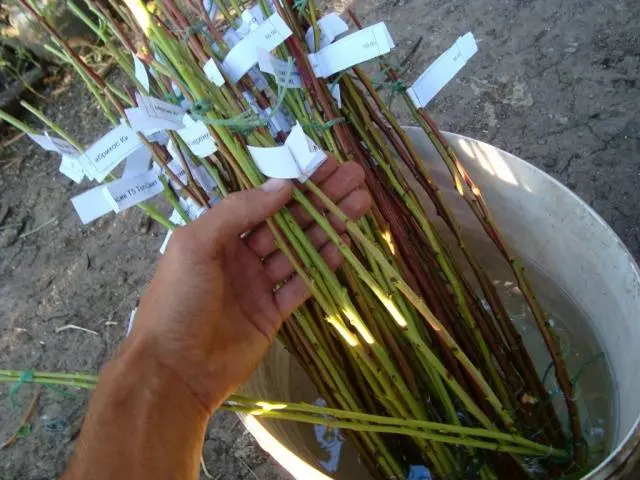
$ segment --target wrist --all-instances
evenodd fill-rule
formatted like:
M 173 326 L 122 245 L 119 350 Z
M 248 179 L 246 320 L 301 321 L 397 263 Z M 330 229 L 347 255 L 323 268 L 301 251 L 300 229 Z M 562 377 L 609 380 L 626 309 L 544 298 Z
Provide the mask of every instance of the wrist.
M 111 390 L 116 390 L 111 394 L 117 399 L 132 398 L 138 398 L 142 401 L 172 403 L 178 408 L 187 410 L 181 412 L 196 420 L 207 422 L 209 417 L 209 413 L 179 375 L 161 361 L 154 343 L 146 340 L 129 338 L 115 357 L 108 362 L 101 373 L 98 389 L 102 386 Z M 162 409 L 171 407 L 167 406 Z

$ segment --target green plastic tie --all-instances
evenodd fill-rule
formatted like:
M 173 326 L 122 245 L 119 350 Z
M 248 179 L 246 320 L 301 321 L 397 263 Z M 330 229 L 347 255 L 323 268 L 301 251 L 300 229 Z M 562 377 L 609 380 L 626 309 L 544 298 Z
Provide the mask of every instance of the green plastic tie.
M 293 3 L 293 8 L 296 10 L 300 11 L 306 8 L 308 1 L 309 0 L 295 0 Z
M 17 402 L 15 400 L 15 396 L 23 385 L 29 383 L 33 382 L 34 376 L 33 371 L 23 371 L 20 375 L 16 383 L 11 386 L 9 393 L 9 397 L 11 404 L 13 408 L 18 408 Z
M 211 43 L 215 43 L 215 40 L 208 31 L 206 22 L 201 20 L 188 27 L 182 37 L 182 43 L 186 44 L 189 40 L 191 36 L 198 34 L 202 35 Z
M 23 371 L 16 382 L 10 389 L 8 397 L 11 403 L 13 409 L 17 409 L 18 405 L 15 399 L 15 397 L 23 385 L 31 383 L 34 381 L 34 371 Z M 55 385 L 45 385 L 46 388 L 59 394 L 66 397 L 72 397 L 76 396 L 73 393 L 62 390 L 61 388 Z
M 270 121 L 281 108 L 288 89 L 287 85 L 291 77 L 293 70 L 293 59 L 289 56 L 287 69 L 285 73 L 284 81 L 278 83 L 277 100 L 269 115 L 260 119 L 253 110 L 248 110 L 230 119 L 212 119 L 202 115 L 212 108 L 211 104 L 205 100 L 198 100 L 194 102 L 191 112 L 195 118 L 209 125 L 226 126 L 234 130 L 241 132 L 246 132 L 256 128 L 268 125 Z
M 330 129 L 336 125 L 347 121 L 344 117 L 338 117 L 323 123 L 317 122 L 301 122 L 301 125 L 306 128 L 317 130 L 325 131 Z

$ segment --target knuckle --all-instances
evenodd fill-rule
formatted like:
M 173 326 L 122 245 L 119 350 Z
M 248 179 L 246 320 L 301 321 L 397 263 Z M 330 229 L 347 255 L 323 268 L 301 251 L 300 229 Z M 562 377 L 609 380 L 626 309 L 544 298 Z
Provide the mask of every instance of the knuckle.
M 363 215 L 369 211 L 372 205 L 373 201 L 372 197 L 369 191 L 365 189 L 360 190 L 362 198 L 361 204 L 362 206 L 361 212 L 359 216 Z
M 343 167 L 353 180 L 353 183 L 358 186 L 364 183 L 365 177 L 365 172 L 362 166 L 352 160 L 345 163 Z

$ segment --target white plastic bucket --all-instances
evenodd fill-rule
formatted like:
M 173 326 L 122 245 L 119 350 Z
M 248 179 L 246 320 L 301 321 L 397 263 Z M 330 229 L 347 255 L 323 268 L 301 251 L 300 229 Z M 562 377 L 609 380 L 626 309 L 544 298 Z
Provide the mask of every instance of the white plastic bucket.
M 484 143 L 460 135 L 446 134 L 447 138 L 481 189 L 501 230 L 518 257 L 534 263 L 578 304 L 587 317 L 595 320 L 589 326 L 600 340 L 614 377 L 615 427 L 612 450 L 609 456 L 585 478 L 592 479 L 640 477 L 640 473 L 631 474 L 640 451 L 640 323 L 637 316 L 640 311 L 640 273 L 633 258 L 614 232 L 594 211 L 572 192 L 536 167 L 510 154 Z M 243 417 L 243 423 L 262 446 L 297 479 L 329 478 L 322 473 L 307 437 L 303 436 L 298 425 L 291 423 L 262 422 L 257 418 Z M 291 379 L 300 377 L 289 372 L 297 367 L 282 347 L 276 344 L 243 390 L 247 394 L 273 400 L 289 400 L 301 385 L 290 385 Z M 418 128 L 408 127 L 407 131 L 447 200 L 465 229 L 478 229 L 471 214 L 456 197 L 448 171 L 425 135 Z

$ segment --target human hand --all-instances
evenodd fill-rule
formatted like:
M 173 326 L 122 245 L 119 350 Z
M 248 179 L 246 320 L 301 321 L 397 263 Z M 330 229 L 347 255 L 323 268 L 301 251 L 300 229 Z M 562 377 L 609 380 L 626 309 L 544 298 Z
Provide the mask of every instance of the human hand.
M 132 333 L 123 350 L 142 344 L 155 356 L 162 366 L 169 369 L 181 379 L 204 407 L 211 412 L 248 377 L 262 359 L 284 320 L 309 297 L 309 291 L 283 253 L 277 250 L 273 235 L 264 221 L 291 201 L 293 185 L 289 181 L 271 180 L 260 188 L 234 193 L 216 205 L 197 221 L 175 232 L 151 282 L 141 301 Z M 363 187 L 364 175 L 363 169 L 353 162 L 338 166 L 334 158 L 330 157 L 311 179 L 351 218 L 359 218 L 369 209 L 371 201 L 369 194 Z M 298 204 L 290 204 L 290 210 L 330 267 L 335 270 L 343 260 L 337 248 Z M 345 225 L 333 218 L 332 222 L 337 231 L 344 231 Z M 312 198 L 318 207 L 322 207 L 319 200 Z

